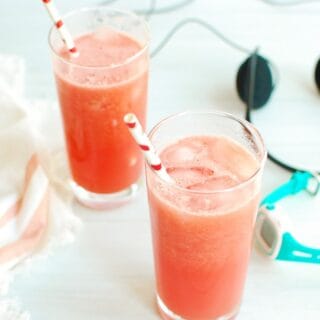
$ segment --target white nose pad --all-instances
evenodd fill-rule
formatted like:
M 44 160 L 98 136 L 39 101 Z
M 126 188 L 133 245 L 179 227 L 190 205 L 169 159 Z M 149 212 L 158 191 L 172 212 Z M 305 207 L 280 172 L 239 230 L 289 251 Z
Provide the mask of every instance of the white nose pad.
M 272 258 L 276 258 L 278 254 L 281 247 L 282 241 L 282 236 L 284 232 L 288 231 L 291 227 L 291 223 L 288 215 L 283 208 L 279 205 L 266 205 L 259 208 L 255 231 L 256 242 L 259 248 L 261 248 L 268 256 Z

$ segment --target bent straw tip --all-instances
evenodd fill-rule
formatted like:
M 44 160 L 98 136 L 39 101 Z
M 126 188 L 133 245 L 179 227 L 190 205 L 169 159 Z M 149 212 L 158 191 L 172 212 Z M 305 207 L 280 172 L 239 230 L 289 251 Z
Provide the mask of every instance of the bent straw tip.
M 129 123 L 127 122 L 132 122 L 136 120 L 136 116 L 132 113 L 129 113 L 125 114 L 123 118 L 124 122 Z
M 79 52 L 76 47 L 72 47 L 74 48 L 69 49 L 69 53 L 73 56 L 72 57 L 76 58 L 79 57 Z
M 133 128 L 136 126 L 137 119 L 135 115 L 133 113 L 129 113 L 127 114 L 123 117 L 123 121 L 125 122 L 128 127 Z

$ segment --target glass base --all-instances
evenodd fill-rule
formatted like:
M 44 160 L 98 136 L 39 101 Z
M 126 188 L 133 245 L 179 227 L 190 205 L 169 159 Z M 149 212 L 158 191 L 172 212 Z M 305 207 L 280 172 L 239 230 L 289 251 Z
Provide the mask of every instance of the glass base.
M 161 317 L 165 320 L 191 320 L 182 317 L 178 315 L 173 312 L 168 308 L 166 306 L 157 294 L 157 303 L 158 307 Z M 233 312 L 229 314 L 216 318 L 206 319 L 207 320 L 235 320 L 238 313 L 238 308 Z
M 140 183 L 138 182 L 133 184 L 127 188 L 119 192 L 106 194 L 101 194 L 95 193 L 88 191 L 77 184 L 73 181 L 71 181 L 71 188 L 75 197 L 78 202 L 86 207 L 93 209 L 99 210 L 110 209 L 123 205 L 132 200 L 136 195 L 139 189 Z

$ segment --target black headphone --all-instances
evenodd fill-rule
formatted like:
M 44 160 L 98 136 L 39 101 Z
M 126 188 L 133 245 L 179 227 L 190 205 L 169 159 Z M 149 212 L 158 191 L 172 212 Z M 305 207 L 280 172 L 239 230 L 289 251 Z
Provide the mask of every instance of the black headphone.
M 238 70 L 236 81 L 237 92 L 241 100 L 245 103 L 246 109 L 245 119 L 250 122 L 252 122 L 251 115 L 251 111 L 261 108 L 266 104 L 271 96 L 276 84 L 273 70 L 274 68 L 270 61 L 258 54 L 257 49 L 243 63 Z M 283 168 L 291 172 L 300 171 L 305 171 L 304 169 L 295 167 L 282 161 L 268 151 L 268 158 L 273 162 Z M 320 92 L 320 60 L 318 60 L 315 70 L 314 77 L 317 88 Z
M 267 59 L 260 55 L 255 51 L 243 63 L 238 70 L 236 82 L 237 91 L 240 98 L 245 104 L 249 103 L 250 88 L 250 84 L 252 75 L 252 68 L 254 68 L 255 79 L 254 80 L 254 86 L 253 91 L 254 91 L 252 104 L 251 109 L 258 109 L 264 106 L 268 101 L 274 89 L 276 84 L 274 80 L 273 72 L 271 63 Z M 320 92 L 320 60 L 318 60 L 315 70 L 314 75 L 314 79 L 317 87 Z
M 199 25 L 205 28 L 214 34 L 231 47 L 242 52 L 249 53 L 249 57 L 242 63 L 238 70 L 236 78 L 236 85 L 237 93 L 246 106 L 245 119 L 251 123 L 251 111 L 261 108 L 267 104 L 276 86 L 277 80 L 275 67 L 271 62 L 271 61 L 259 54 L 257 49 L 253 52 L 245 48 L 228 38 L 209 23 L 197 18 L 186 18 L 174 26 L 155 49 L 151 53 L 151 57 L 153 57 L 161 51 L 169 41 L 175 33 L 185 25 L 191 23 Z M 292 172 L 297 171 L 308 171 L 302 168 L 298 168 L 283 162 L 269 152 L 268 153 L 268 157 L 271 161 L 285 169 Z M 318 60 L 315 70 L 314 77 L 317 88 L 320 90 L 320 60 Z

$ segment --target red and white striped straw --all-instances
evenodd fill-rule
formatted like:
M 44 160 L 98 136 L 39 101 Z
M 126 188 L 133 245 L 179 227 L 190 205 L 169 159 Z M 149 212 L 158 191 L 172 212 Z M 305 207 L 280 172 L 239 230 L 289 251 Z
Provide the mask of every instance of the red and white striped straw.
M 58 31 L 70 54 L 76 57 L 80 54 L 78 52 L 73 39 L 69 31 L 62 20 L 60 15 L 52 0 L 42 0 L 46 8 L 48 13 L 55 25 Z
M 149 139 L 143 129 L 139 121 L 135 115 L 131 113 L 129 113 L 124 116 L 124 121 L 128 128 L 131 134 L 143 152 L 145 159 L 152 169 L 164 180 L 168 182 L 173 183 L 174 182 L 162 164 L 161 161 Z

